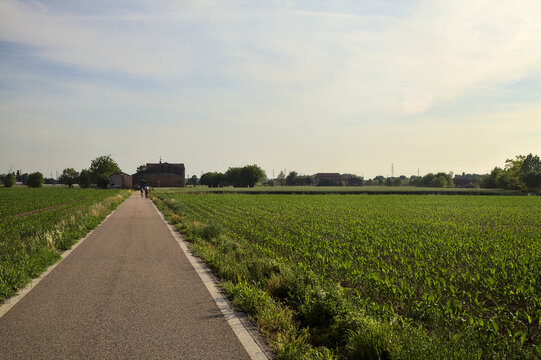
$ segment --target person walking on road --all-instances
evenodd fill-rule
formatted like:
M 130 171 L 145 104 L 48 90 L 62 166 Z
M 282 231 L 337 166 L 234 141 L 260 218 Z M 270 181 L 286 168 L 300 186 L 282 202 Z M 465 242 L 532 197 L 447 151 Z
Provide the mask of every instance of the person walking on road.
M 149 187 L 147 186 L 145 186 L 145 198 L 148 198 L 149 194 Z
M 140 186 L 140 191 L 141 199 L 143 197 L 144 191 L 144 187 L 142 186 Z

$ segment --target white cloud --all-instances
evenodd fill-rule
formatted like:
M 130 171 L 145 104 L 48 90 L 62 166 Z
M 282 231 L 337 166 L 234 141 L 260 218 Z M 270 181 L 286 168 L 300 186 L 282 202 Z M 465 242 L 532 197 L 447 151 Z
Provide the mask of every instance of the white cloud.
M 472 115 L 466 111 L 459 117 L 450 117 L 445 112 L 453 103 L 477 90 L 540 75 L 541 69 L 541 23 L 534 17 L 541 12 L 541 2 L 534 0 L 516 3 L 480 1 L 423 1 L 398 14 L 381 5 L 376 15 L 371 11 L 350 11 L 354 3 L 342 2 L 325 8 L 321 3 L 278 2 L 260 4 L 241 2 L 201 1 L 137 2 L 137 8 L 119 8 L 86 14 L 61 11 L 44 4 L 5 0 L 0 3 L 0 40 L 36 46 L 31 55 L 43 61 L 93 71 L 104 80 L 108 74 L 120 74 L 152 80 L 168 90 L 157 92 L 140 85 L 118 87 L 112 80 L 87 82 L 85 78 L 56 78 L 50 73 L 35 74 L 36 70 L 2 67 L 17 72 L 0 75 L 6 81 L 30 84 L 22 96 L 12 93 L 2 101 L 1 123 L 21 114 L 35 118 L 86 121 L 93 116 L 100 116 L 98 124 L 130 119 L 135 125 L 127 131 L 140 140 L 148 122 L 161 131 L 184 129 L 191 138 L 181 145 L 175 144 L 171 131 L 163 136 L 174 145 L 166 146 L 170 154 L 187 146 L 196 147 L 198 137 L 210 143 L 208 154 L 192 154 L 208 164 L 219 164 L 213 158 L 219 152 L 220 163 L 228 163 L 228 159 L 265 159 L 268 168 L 277 162 L 290 162 L 285 166 L 307 172 L 339 167 L 342 172 L 364 171 L 366 176 L 377 175 L 377 163 L 390 163 L 399 149 L 404 156 L 417 159 L 427 156 L 426 148 L 439 144 L 449 154 L 453 154 L 456 144 L 477 141 L 489 149 L 496 149 L 489 136 L 502 137 L 507 127 L 498 114 L 486 110 L 484 116 Z M 504 111 L 512 111 L 518 117 L 516 141 L 506 143 L 511 153 L 540 134 L 519 135 L 540 117 L 530 110 L 501 106 Z M 455 129 L 465 122 L 477 125 L 478 140 Z M 430 122 L 411 131 L 402 127 L 429 116 Z M 63 90 L 61 94 L 51 94 L 40 87 L 48 82 Z M 235 138 L 250 135 L 250 142 L 229 144 L 222 138 Z M 378 155 L 363 166 L 359 165 L 359 156 L 374 152 Z M 152 140 L 156 149 L 166 148 L 164 141 Z M 111 138 L 122 136 L 121 129 L 110 130 Z M 407 135 L 391 134 L 388 129 L 402 129 Z M 338 144 L 327 149 L 320 146 L 330 142 Z M 492 118 L 494 129 L 484 126 Z M 445 155 L 446 161 L 453 163 L 452 155 Z M 32 79 L 41 81 L 37 89 Z

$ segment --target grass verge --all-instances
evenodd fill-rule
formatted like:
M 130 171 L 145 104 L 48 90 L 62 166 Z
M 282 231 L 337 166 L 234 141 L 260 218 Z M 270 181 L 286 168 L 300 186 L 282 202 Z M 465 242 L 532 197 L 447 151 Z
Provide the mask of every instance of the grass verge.
M 69 214 L 57 219 L 50 219 L 50 224 L 40 224 L 39 230 L 35 232 L 32 225 L 27 226 L 20 231 L 15 232 L 0 241 L 0 302 L 16 294 L 17 290 L 27 285 L 32 279 L 37 277 L 49 267 L 60 259 L 63 251 L 70 249 L 72 245 L 101 223 L 105 217 L 120 205 L 131 193 L 130 191 L 122 191 L 94 204 L 70 210 Z

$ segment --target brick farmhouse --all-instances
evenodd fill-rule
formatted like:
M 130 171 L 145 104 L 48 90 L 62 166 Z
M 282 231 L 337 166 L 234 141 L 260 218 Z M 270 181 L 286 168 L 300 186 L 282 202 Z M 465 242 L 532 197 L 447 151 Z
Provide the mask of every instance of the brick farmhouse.
M 142 183 L 144 183 L 148 186 L 153 187 L 185 187 L 185 169 L 184 164 L 180 163 L 173 164 L 165 162 L 161 163 L 146 163 L 146 170 L 136 173 L 132 175 L 134 186 L 138 186 Z

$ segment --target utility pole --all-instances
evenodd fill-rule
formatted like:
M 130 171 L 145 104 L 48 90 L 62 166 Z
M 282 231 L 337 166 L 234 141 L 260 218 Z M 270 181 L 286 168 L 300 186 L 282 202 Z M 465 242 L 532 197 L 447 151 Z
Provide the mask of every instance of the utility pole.
M 394 178 L 394 163 L 392 163 L 391 166 L 391 178 Z

